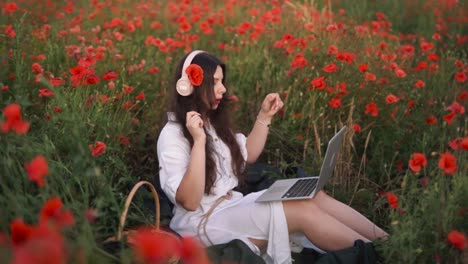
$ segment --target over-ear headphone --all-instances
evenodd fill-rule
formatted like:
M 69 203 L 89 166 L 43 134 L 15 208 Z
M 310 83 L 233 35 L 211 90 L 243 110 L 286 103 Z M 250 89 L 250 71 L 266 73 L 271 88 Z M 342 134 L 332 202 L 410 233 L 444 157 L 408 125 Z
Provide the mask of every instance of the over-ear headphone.
M 183 96 L 187 96 L 193 93 L 194 88 L 190 81 L 188 76 L 186 73 L 186 69 L 188 68 L 192 61 L 195 56 L 199 54 L 205 52 L 201 50 L 195 50 L 190 53 L 185 60 L 182 68 L 182 72 L 181 77 L 176 83 L 176 89 L 179 94 Z

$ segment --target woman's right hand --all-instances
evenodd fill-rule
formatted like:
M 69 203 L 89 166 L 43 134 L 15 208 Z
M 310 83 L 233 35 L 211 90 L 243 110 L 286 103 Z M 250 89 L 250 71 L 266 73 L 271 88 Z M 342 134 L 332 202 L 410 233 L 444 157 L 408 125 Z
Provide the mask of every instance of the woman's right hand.
M 194 111 L 191 111 L 186 113 L 186 126 L 192 136 L 194 140 L 194 142 L 201 140 L 205 140 L 206 139 L 206 135 L 204 130 L 203 127 L 204 124 L 200 114 L 199 113 Z

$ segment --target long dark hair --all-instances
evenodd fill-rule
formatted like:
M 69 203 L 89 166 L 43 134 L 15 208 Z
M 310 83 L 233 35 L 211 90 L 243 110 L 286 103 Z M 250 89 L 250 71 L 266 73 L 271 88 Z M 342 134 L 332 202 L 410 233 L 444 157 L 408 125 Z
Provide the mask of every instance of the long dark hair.
M 208 53 L 200 53 L 193 57 L 192 64 L 197 64 L 203 69 L 204 75 L 203 81 L 200 86 L 196 86 L 193 93 L 188 96 L 181 96 L 176 92 L 175 85 L 178 79 L 180 79 L 184 62 L 188 54 L 183 57 L 178 64 L 176 69 L 172 92 L 172 97 L 168 110 L 175 113 L 176 121 L 182 127 L 184 136 L 190 143 L 191 148 L 194 142 L 192 137 L 186 126 L 186 113 L 190 111 L 195 111 L 201 114 L 204 120 L 208 119 L 211 125 L 215 130 L 219 138 L 227 145 L 230 150 L 232 161 L 231 165 L 234 173 L 240 183 L 244 183 L 244 171 L 245 162 L 233 131 L 233 125 L 229 114 L 230 108 L 228 97 L 228 89 L 226 86 L 226 67 L 224 63 L 216 57 Z M 215 155 L 217 155 L 214 150 L 212 137 L 206 131 L 206 127 L 204 127 L 207 138 L 205 147 L 206 159 L 205 170 L 206 174 L 205 187 L 205 193 L 210 194 L 216 178 L 216 170 Z M 214 76 L 217 66 L 221 66 L 224 77 L 222 81 L 227 90 L 217 108 L 213 111 L 211 107 L 215 104 L 214 83 Z M 208 98 L 205 101 L 201 98 Z M 204 102 L 208 101 L 208 105 Z

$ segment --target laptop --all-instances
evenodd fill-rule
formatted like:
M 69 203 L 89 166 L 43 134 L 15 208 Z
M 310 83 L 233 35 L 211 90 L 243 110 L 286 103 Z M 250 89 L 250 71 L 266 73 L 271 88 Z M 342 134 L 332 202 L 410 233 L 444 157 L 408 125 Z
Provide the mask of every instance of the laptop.
M 331 177 L 335 167 L 336 161 L 347 127 L 343 126 L 329 141 L 319 176 L 277 180 L 261 195 L 256 200 L 256 202 L 282 201 L 289 200 L 295 200 L 313 198 L 321 190 Z

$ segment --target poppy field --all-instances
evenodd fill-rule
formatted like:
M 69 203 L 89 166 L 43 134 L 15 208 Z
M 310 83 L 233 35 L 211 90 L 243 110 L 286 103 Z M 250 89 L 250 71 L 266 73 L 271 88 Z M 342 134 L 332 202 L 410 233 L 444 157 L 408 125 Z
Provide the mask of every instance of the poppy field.
M 332 181 L 325 191 L 357 209 L 391 234 L 388 240 L 375 242 L 378 253 L 389 263 L 466 263 L 468 256 L 468 82 L 468 2 L 459 0 L 321 0 L 312 1 L 262 0 L 205 0 L 163 1 L 93 0 L 85 1 L 18 0 L 0 2 L 0 242 L 0 263 L 110 263 L 118 259 L 126 264 L 136 259 L 144 263 L 163 263 L 175 253 L 184 263 L 210 263 L 204 250 L 191 238 L 183 238 L 180 244 L 170 243 L 144 228 L 135 233 L 131 246 L 113 255 L 103 250 L 103 241 L 116 234 L 126 195 L 138 180 L 157 181 L 156 139 L 165 119 L 167 102 L 172 89 L 175 66 L 183 55 L 196 48 L 215 54 L 227 64 L 226 85 L 238 130 L 247 135 L 255 121 L 261 102 L 267 93 L 278 92 L 285 104 L 272 123 L 268 141 L 260 160 L 282 170 L 299 166 L 312 175 L 317 174 L 329 139 L 344 125 L 349 127 Z M 129 227 L 154 224 L 154 213 L 147 204 L 149 193 L 139 192 L 126 219 Z

